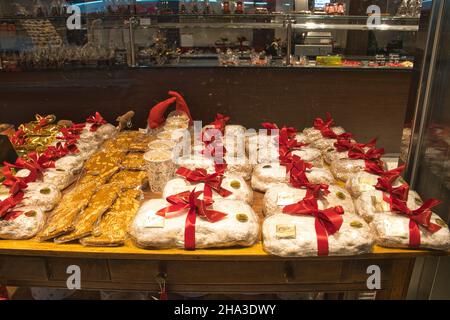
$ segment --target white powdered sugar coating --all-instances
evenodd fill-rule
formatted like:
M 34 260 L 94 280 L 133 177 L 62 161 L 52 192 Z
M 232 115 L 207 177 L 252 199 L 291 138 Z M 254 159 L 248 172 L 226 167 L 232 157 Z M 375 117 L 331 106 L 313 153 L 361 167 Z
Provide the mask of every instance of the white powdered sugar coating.
M 71 183 L 73 183 L 76 178 L 74 174 L 70 172 L 59 169 L 51 168 L 50 169 L 46 169 L 43 174 L 43 182 L 48 184 L 52 184 L 56 186 L 59 190 L 63 190 L 68 187 Z
M 368 191 L 362 193 L 358 198 L 354 200 L 356 212 L 361 216 L 368 222 L 372 221 L 377 214 L 384 212 L 390 212 L 390 204 L 383 200 L 383 192 L 379 190 L 374 190 Z M 414 191 L 410 190 L 408 194 L 407 207 L 413 210 L 419 208 L 422 203 L 420 196 Z
M 332 148 L 334 148 L 334 144 L 337 140 L 338 139 L 320 138 L 322 139 L 318 139 L 312 142 L 310 146 L 314 148 L 316 148 L 322 151 L 322 152 L 327 149 Z
M 213 223 L 197 216 L 195 230 L 196 248 L 206 248 L 239 246 L 251 246 L 258 240 L 259 230 L 258 218 L 251 207 L 247 203 L 240 201 L 221 199 L 217 199 L 210 208 L 228 214 L 224 219 Z M 164 199 L 152 199 L 143 204 L 130 227 L 129 234 L 137 246 L 145 248 L 184 248 L 184 237 L 187 209 L 181 214 L 167 218 L 158 217 L 155 213 L 159 210 L 169 205 Z M 247 216 L 247 221 L 241 222 L 236 217 L 238 214 Z M 156 220 L 163 225 L 156 228 L 152 223 Z
M 232 200 L 240 200 L 251 204 L 253 200 L 253 192 L 242 177 L 235 175 L 225 175 L 221 185 L 223 188 L 233 193 L 224 199 Z M 163 197 L 164 199 L 171 195 L 177 194 L 186 191 L 191 191 L 195 189 L 197 191 L 204 191 L 204 183 L 191 183 L 187 181 L 183 178 L 176 178 L 169 181 L 166 185 L 163 191 Z M 213 190 L 213 200 L 224 198 L 217 193 L 217 192 Z M 203 194 L 199 197 L 202 198 Z
M 304 161 L 312 164 L 314 167 L 321 168 L 325 165 L 323 161 L 321 152 L 319 149 L 308 147 L 303 147 L 299 150 L 292 151 L 292 154 L 298 156 Z
M 315 218 L 310 216 L 297 216 L 285 214 L 279 214 L 268 217 L 264 222 L 262 229 L 264 250 L 271 254 L 284 257 L 296 257 L 317 256 L 317 237 L 315 227 Z M 333 256 L 356 255 L 371 252 L 373 241 L 372 233 L 368 225 L 362 219 L 355 215 L 349 214 L 343 214 L 343 224 L 338 232 L 328 237 L 329 255 Z M 295 229 L 295 236 L 282 238 L 277 233 L 277 226 L 288 226 Z M 351 224 L 355 225 L 356 222 L 357 227 L 351 226 Z
M 57 205 L 61 198 L 61 194 L 59 190 L 55 185 L 46 183 L 38 182 L 34 182 L 32 183 L 28 183 L 28 187 L 24 191 L 24 198 L 20 204 L 21 206 L 30 207 L 38 207 L 45 211 L 50 211 Z
M 361 171 L 365 170 L 365 161 L 360 159 L 340 159 L 331 163 L 331 171 L 336 178 L 345 182 L 354 174 Z
M 70 172 L 74 174 L 76 174 L 80 172 L 83 167 L 83 158 L 79 155 L 74 154 L 72 155 L 67 155 L 55 161 L 55 169 L 59 169 Z
M 321 131 L 314 128 L 315 127 L 311 127 L 309 128 L 305 128 L 303 131 L 303 132 L 310 142 L 323 138 Z M 341 127 L 332 127 L 331 129 L 335 134 L 339 135 L 345 133 L 345 130 Z
M 370 226 L 374 233 L 378 245 L 386 247 L 403 248 L 409 248 L 409 238 L 410 234 L 409 227 L 410 218 L 394 213 L 388 212 L 377 213 L 370 224 Z M 420 244 L 419 248 L 442 250 L 450 250 L 450 232 L 448 226 L 442 226 L 442 228 L 433 234 L 419 225 L 420 235 Z M 443 221 L 439 216 L 433 213 L 431 217 L 431 222 L 437 224 L 441 221 Z
M 355 198 L 359 197 L 363 192 L 376 190 L 375 186 L 378 182 L 379 176 L 365 171 L 361 171 L 352 175 L 346 182 L 345 188 L 352 194 L 352 196 Z M 403 184 L 402 183 L 401 179 L 395 179 L 397 180 L 393 183 L 393 187 L 397 187 Z
M 275 184 L 265 193 L 263 200 L 263 213 L 267 216 L 282 213 L 283 208 L 287 205 L 296 203 L 302 200 L 306 195 L 306 189 L 301 189 L 295 188 L 287 184 Z M 318 205 L 320 209 L 324 209 L 342 205 L 345 213 L 350 213 L 355 214 L 355 210 L 352 198 L 346 190 L 336 185 L 329 185 L 329 194 L 321 196 L 318 201 Z
M 18 240 L 29 239 L 35 236 L 43 227 L 45 223 L 46 219 L 45 215 L 41 209 L 37 207 L 17 207 L 13 210 L 17 211 L 32 212 L 34 213 L 31 215 L 22 214 L 13 220 L 0 220 L 0 239 L 5 239 Z
M 276 164 L 260 164 L 255 166 L 253 174 L 251 180 L 251 184 L 253 189 L 258 191 L 265 192 L 273 185 L 279 183 L 284 183 L 288 182 L 288 177 L 286 173 L 286 167 Z M 324 168 L 313 168 L 306 171 L 306 175 L 310 183 L 317 184 L 332 184 L 335 182 L 333 176 L 329 170 Z

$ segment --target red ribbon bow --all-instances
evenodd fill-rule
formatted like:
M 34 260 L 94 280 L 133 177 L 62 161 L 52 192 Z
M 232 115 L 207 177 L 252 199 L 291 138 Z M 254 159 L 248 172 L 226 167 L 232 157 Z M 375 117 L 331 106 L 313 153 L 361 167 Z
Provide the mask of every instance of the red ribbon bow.
M 20 203 L 23 199 L 24 195 L 23 191 L 19 191 L 14 195 L 12 195 L 3 201 L 0 201 L 0 218 L 4 218 L 8 211 L 13 208 Z
M 297 203 L 285 206 L 283 209 L 283 213 L 294 215 L 306 215 L 315 217 L 315 229 L 317 237 L 318 256 L 325 256 L 329 254 L 329 249 L 328 236 L 333 234 L 339 231 L 343 222 L 342 214 L 344 213 L 343 207 L 339 206 L 322 210 L 319 209 L 317 200 L 309 193 L 305 198 Z
M 204 192 L 198 191 L 194 190 L 190 192 L 188 191 L 167 197 L 166 199 L 171 205 L 161 209 L 156 212 L 157 215 L 164 217 L 169 213 L 180 213 L 185 210 L 188 209 L 186 220 L 184 237 L 185 243 L 185 249 L 190 250 L 195 250 L 195 227 L 197 215 L 212 223 L 219 221 L 226 217 L 228 215 L 219 211 L 206 209 L 213 204 L 213 201 L 204 199 L 200 201 L 199 196 Z
M 349 133 L 343 133 L 339 135 L 337 135 L 332 129 L 332 125 L 333 127 L 335 123 L 334 120 L 329 112 L 327 112 L 326 115 L 326 120 L 323 120 L 323 119 L 319 117 L 315 119 L 313 124 L 314 128 L 320 131 L 323 137 L 331 139 L 350 139 L 353 135 Z
M 49 158 L 44 154 L 40 156 L 35 152 L 30 152 L 27 156 L 28 159 L 26 160 L 23 158 L 18 158 L 16 161 L 15 166 L 22 169 L 26 169 L 30 171 L 30 175 L 24 178 L 25 182 L 33 182 L 37 180 L 42 174 L 45 169 L 51 168 L 55 168 L 55 163 Z
M 365 171 L 376 175 L 384 176 L 388 176 L 394 179 L 398 178 L 405 167 L 405 165 L 402 165 L 396 168 L 386 171 L 384 171 L 382 167 L 381 167 L 377 164 L 373 165 L 367 166 Z
M 397 177 L 393 175 L 389 175 L 391 176 L 386 176 L 378 178 L 378 182 L 375 186 L 376 189 L 386 192 L 392 196 L 398 199 L 403 201 L 407 201 L 408 197 L 409 189 L 409 185 L 406 183 L 398 187 L 393 187 L 392 185 L 394 181 L 395 181 Z
M 228 116 L 223 115 L 219 113 L 217 113 L 215 119 L 210 125 L 214 126 L 214 128 L 219 130 L 224 134 L 226 124 L 230 119 L 230 117 Z
M 368 148 L 374 148 L 376 144 L 376 139 L 372 139 L 372 140 L 365 144 L 361 143 L 357 143 L 356 141 L 350 139 L 344 138 L 338 138 L 334 145 L 335 146 L 337 151 L 340 152 L 347 151 L 351 150 L 355 148 L 359 149 Z
M 107 121 L 103 118 L 99 112 L 97 112 L 96 111 L 95 116 L 91 116 L 85 121 L 88 123 L 92 123 L 92 125 L 90 129 L 91 132 L 95 132 L 101 126 L 107 123 Z
M 13 144 L 13 145 L 18 146 L 23 146 L 21 145 L 25 144 L 25 133 L 22 129 L 18 129 L 10 139 Z
M 4 175 L 6 179 L 1 183 L 10 189 L 10 196 L 6 199 L 0 202 L 0 218 L 3 218 L 9 210 L 13 208 L 17 205 L 23 200 L 24 194 L 22 190 L 27 188 L 27 183 L 25 179 L 14 176 L 12 172 L 11 173 L 11 168 L 17 168 L 17 167 L 6 162 L 5 162 L 2 170 Z
M 306 170 L 310 169 L 312 168 L 312 164 L 304 162 L 300 157 L 294 155 L 289 159 L 292 160 L 288 163 L 285 163 L 287 173 L 289 174 L 289 181 L 292 186 L 296 188 L 306 188 L 310 194 L 317 198 L 322 195 L 326 195 L 329 193 L 328 189 L 328 185 L 324 184 L 314 184 L 310 183 L 306 175 Z
M 412 210 L 407 207 L 406 202 L 394 197 L 390 197 L 391 206 L 391 210 L 396 213 L 407 216 L 410 220 L 409 225 L 409 246 L 413 248 L 419 247 L 421 242 L 421 238 L 419 226 L 421 226 L 431 233 L 435 233 L 441 229 L 441 226 L 435 224 L 430 221 L 432 213 L 430 209 L 435 206 L 441 203 L 441 201 L 434 199 L 430 199 L 424 202 L 418 209 Z
M 365 161 L 365 171 L 383 170 L 383 166 L 380 159 L 384 152 L 384 148 L 370 148 L 366 151 L 360 147 L 356 146 L 347 152 L 350 159 L 360 159 Z
M 228 197 L 233 193 L 228 190 L 224 189 L 221 185 L 223 180 L 223 171 L 217 171 L 212 174 L 208 174 L 206 169 L 200 168 L 196 168 L 195 170 L 191 170 L 184 167 L 180 167 L 175 173 L 182 176 L 188 181 L 194 183 L 198 183 L 202 182 L 205 184 L 203 193 L 205 200 L 210 201 L 212 198 L 212 190 L 216 191 L 220 195 L 223 197 Z

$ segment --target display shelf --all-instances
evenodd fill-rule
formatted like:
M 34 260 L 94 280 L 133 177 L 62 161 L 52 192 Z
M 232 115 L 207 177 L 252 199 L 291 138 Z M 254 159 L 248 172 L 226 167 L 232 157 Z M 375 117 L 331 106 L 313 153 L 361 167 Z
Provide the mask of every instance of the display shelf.
M 79 244 L 56 244 L 52 242 L 39 242 L 32 240 L 15 241 L 4 240 L 0 242 L 0 285 L 25 286 L 66 287 L 68 265 L 79 265 L 81 272 L 81 285 L 83 289 L 145 290 L 159 292 L 158 277 L 164 276 L 168 292 L 232 293 L 305 292 L 367 292 L 368 266 L 379 265 L 381 272 L 381 288 L 375 292 L 378 299 L 400 299 L 405 298 L 415 259 L 433 255 L 448 255 L 450 252 L 419 250 L 389 249 L 375 246 L 372 253 L 358 256 L 309 257 L 301 258 L 282 258 L 265 253 L 260 242 L 247 248 L 206 249 L 191 251 L 175 249 L 146 250 L 137 248 L 128 241 L 124 247 L 85 247 Z M 253 209 L 261 215 L 262 194 L 256 192 Z M 146 192 L 145 199 L 156 198 L 161 195 Z

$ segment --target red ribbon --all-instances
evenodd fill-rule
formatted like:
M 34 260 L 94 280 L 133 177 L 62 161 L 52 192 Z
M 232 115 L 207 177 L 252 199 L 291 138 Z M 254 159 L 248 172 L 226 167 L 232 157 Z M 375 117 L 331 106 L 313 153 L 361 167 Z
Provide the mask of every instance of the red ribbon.
M 348 133 L 343 133 L 339 135 L 338 135 L 332 130 L 332 126 L 334 126 L 334 120 L 329 112 L 327 112 L 326 115 L 326 120 L 323 120 L 323 119 L 319 117 L 315 119 L 313 124 L 315 129 L 319 130 L 321 133 L 323 137 L 333 139 L 348 139 L 352 137 L 352 134 Z
M 409 247 L 416 248 L 420 246 L 421 240 L 420 231 L 419 226 L 421 226 L 431 233 L 435 233 L 441 229 L 441 226 L 435 224 L 430 221 L 432 215 L 431 208 L 441 203 L 441 201 L 434 199 L 430 199 L 424 202 L 418 209 L 412 210 L 407 207 L 406 202 L 401 200 L 394 197 L 390 197 L 391 206 L 393 212 L 406 216 L 410 219 L 409 226 Z
M 390 176 L 386 176 L 378 178 L 378 182 L 375 186 L 376 189 L 386 192 L 392 196 L 402 201 L 407 201 L 409 192 L 409 185 L 406 183 L 398 187 L 393 187 L 392 185 L 396 178 L 396 177 L 392 175 Z
M 157 215 L 164 217 L 169 213 L 180 213 L 185 210 L 188 209 L 186 220 L 184 237 L 185 243 L 185 249 L 190 250 L 195 250 L 195 227 L 197 215 L 212 223 L 219 221 L 226 217 L 228 215 L 219 211 L 206 209 L 213 204 L 213 201 L 204 199 L 200 201 L 199 196 L 204 192 L 198 191 L 194 190 L 190 192 L 188 191 L 167 197 L 166 199 L 171 205 L 161 209 L 156 212 Z
M 215 119 L 210 125 L 214 126 L 214 128 L 219 130 L 224 134 L 226 124 L 230 119 L 230 117 L 219 113 L 217 113 Z
M 13 144 L 17 146 L 21 146 L 21 145 L 25 144 L 25 133 L 22 129 L 18 129 L 10 139 Z
M 370 148 L 366 151 L 360 147 L 356 146 L 347 152 L 350 159 L 360 159 L 365 161 L 365 171 L 383 170 L 383 166 L 380 159 L 384 152 L 383 148 L 376 149 L 378 148 Z
M 91 123 L 92 125 L 90 129 L 91 132 L 95 132 L 101 126 L 107 123 L 107 121 L 101 116 L 99 112 L 97 112 L 96 111 L 95 116 L 90 116 L 86 121 L 87 123 Z
M 376 144 L 376 139 L 372 139 L 372 140 L 365 144 L 361 143 L 357 143 L 356 141 L 349 139 L 342 138 L 338 138 L 334 145 L 335 146 L 337 151 L 340 152 L 352 150 L 354 148 L 360 149 L 365 148 L 374 148 Z
M 317 237 L 318 256 L 325 256 L 329 254 L 329 249 L 328 236 L 333 234 L 339 231 L 343 222 L 342 214 L 344 213 L 344 209 L 340 206 L 335 207 L 322 210 L 319 210 L 317 200 L 309 194 L 305 198 L 297 203 L 285 206 L 283 209 L 283 213 L 294 215 L 306 215 L 315 217 L 315 229 Z
M 180 167 L 176 172 L 176 174 L 183 176 L 186 180 L 192 183 L 199 183 L 203 182 L 205 184 L 204 189 L 204 197 L 206 201 L 212 200 L 212 190 L 216 191 L 220 195 L 223 197 L 228 197 L 233 193 L 228 190 L 224 189 L 221 185 L 223 180 L 223 172 L 219 171 L 212 174 L 208 174 L 206 169 L 200 168 L 196 168 L 195 170 L 191 170 L 184 167 Z
M 17 205 L 23 200 L 24 194 L 21 190 L 14 195 L 12 195 L 6 199 L 2 201 L 0 201 L 0 218 L 3 218 L 9 210 L 13 208 Z
M 322 195 L 326 195 L 329 193 L 327 184 L 314 184 L 310 183 L 306 175 L 306 170 L 310 169 L 312 168 L 312 164 L 304 162 L 299 156 L 293 155 L 290 159 L 290 163 L 285 163 L 286 170 L 289 174 L 289 181 L 292 186 L 296 188 L 305 188 L 316 198 Z

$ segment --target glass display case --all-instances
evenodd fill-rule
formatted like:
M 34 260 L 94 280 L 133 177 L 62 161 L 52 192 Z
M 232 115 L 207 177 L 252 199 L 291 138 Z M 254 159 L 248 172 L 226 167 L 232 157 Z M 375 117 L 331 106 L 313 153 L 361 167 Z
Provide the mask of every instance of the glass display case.
M 120 66 L 140 67 L 163 66 L 240 66 L 366 68 L 396 68 L 409 69 L 413 65 L 420 1 L 408 1 L 388 0 L 375 2 L 350 0 L 339 2 L 296 0 L 240 1 L 217 0 L 147 1 L 141 0 L 67 1 L 55 0 L 51 1 L 29 0 L 8 1 L 2 0 L 0 4 L 0 43 L 1 69 L 9 71 L 36 69 L 81 67 L 86 68 Z

